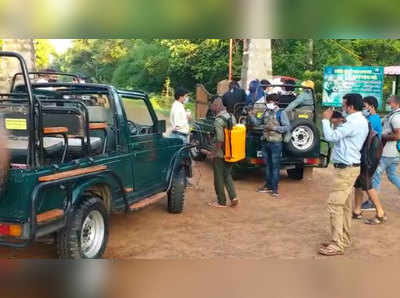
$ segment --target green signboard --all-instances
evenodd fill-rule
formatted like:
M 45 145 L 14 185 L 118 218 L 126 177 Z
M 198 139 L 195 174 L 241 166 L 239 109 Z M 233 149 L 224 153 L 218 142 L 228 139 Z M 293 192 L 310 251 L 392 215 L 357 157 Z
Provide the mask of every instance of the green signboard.
M 373 96 L 377 98 L 380 110 L 382 107 L 382 95 L 384 76 L 384 67 L 360 66 L 330 66 L 324 68 L 324 77 L 322 101 L 322 106 L 329 106 L 340 107 L 342 104 L 342 99 L 345 94 L 350 93 L 359 93 L 364 97 L 369 96 Z

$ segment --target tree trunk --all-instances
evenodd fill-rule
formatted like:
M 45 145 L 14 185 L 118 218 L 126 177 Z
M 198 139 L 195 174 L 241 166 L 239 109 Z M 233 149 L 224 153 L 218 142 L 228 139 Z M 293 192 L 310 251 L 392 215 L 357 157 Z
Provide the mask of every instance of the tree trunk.
M 243 52 L 243 58 L 241 80 L 242 88 L 247 89 L 250 81 L 256 79 L 266 79 L 270 80 L 272 77 L 272 63 L 271 40 L 269 39 L 247 39 L 244 41 Z

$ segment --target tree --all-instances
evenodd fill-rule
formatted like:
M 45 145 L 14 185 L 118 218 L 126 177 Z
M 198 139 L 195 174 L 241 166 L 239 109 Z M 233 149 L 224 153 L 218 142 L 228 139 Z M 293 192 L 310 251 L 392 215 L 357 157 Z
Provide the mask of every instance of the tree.
M 119 63 L 112 76 L 112 83 L 120 87 L 130 89 L 140 89 L 152 92 L 160 92 L 168 75 L 169 59 L 170 52 L 167 48 L 155 42 L 147 43 L 143 41 L 136 41 L 134 46 L 130 49 L 128 53 Z
M 48 39 L 35 39 L 34 42 L 36 61 L 35 61 L 37 70 L 47 69 L 56 55 L 55 49 L 53 45 L 50 43 Z

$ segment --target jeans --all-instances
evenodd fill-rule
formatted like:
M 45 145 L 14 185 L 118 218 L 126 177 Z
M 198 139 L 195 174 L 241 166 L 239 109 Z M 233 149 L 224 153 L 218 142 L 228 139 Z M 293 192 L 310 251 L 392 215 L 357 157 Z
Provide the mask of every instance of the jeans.
M 263 153 L 266 166 L 265 170 L 265 174 L 266 186 L 276 192 L 278 191 L 278 186 L 280 175 L 281 153 L 282 153 L 283 143 L 281 142 L 265 142 L 263 149 Z
M 171 131 L 170 137 L 173 138 L 177 138 L 182 140 L 184 145 L 188 144 L 189 142 L 188 136 L 184 136 L 184 135 L 172 132 Z M 191 184 L 188 177 L 186 177 L 185 180 L 186 181 L 186 185 Z
M 382 175 L 385 170 L 389 180 L 392 184 L 394 184 L 400 191 L 400 178 L 398 174 L 397 173 L 397 169 L 400 161 L 400 157 L 386 157 L 382 156 L 378 167 L 373 177 L 373 188 L 378 190 L 380 186 L 381 180 Z

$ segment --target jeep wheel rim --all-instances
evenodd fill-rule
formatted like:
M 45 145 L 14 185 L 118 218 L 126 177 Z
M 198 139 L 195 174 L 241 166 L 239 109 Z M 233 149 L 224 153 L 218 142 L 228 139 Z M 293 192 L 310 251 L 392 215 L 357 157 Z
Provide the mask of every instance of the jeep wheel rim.
M 101 248 L 103 243 L 104 238 L 105 230 L 104 220 L 102 214 L 96 210 L 92 210 L 87 216 L 84 221 L 82 226 L 81 237 L 81 248 L 83 255 L 87 258 L 93 258 L 97 255 Z
M 292 135 L 292 143 L 294 147 L 298 150 L 303 151 L 309 150 L 313 144 L 314 142 L 314 134 L 311 128 L 307 126 L 303 125 L 299 126 L 298 126 L 293 130 Z

